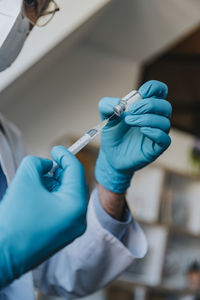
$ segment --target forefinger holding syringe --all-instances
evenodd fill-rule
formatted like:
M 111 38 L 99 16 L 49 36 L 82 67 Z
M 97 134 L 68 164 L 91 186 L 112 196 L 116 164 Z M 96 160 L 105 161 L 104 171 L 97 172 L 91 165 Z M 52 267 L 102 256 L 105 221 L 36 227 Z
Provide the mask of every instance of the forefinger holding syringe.
M 130 105 L 134 103 L 142 98 L 138 92 L 137 90 L 133 90 L 120 101 L 119 105 L 116 105 L 113 109 L 114 112 L 112 116 L 102 122 L 98 125 L 91 129 L 78 140 L 71 146 L 67 149 L 75 155 L 82 149 L 98 135 L 100 134 L 102 130 L 107 124 L 114 115 L 116 115 L 119 117 L 122 113 L 123 112 L 128 112 Z
M 132 90 L 129 94 L 122 98 L 122 99 L 119 104 L 113 107 L 113 111 L 114 111 L 113 115 L 96 126 L 91 129 L 73 144 L 67 149 L 71 152 L 71 153 L 75 155 L 81 150 L 88 144 L 98 135 L 100 134 L 102 130 L 108 123 L 111 118 L 115 115 L 120 116 L 124 112 L 128 112 L 130 105 L 131 105 L 139 100 L 143 99 L 142 98 L 138 92 L 137 90 Z M 53 168 L 51 172 L 51 175 L 55 172 L 58 167 L 56 163 L 54 162 Z

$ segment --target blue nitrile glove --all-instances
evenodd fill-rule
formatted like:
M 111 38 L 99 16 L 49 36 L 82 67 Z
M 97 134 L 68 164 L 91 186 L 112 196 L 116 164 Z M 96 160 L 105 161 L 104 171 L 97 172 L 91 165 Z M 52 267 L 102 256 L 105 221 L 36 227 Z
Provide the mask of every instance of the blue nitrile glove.
M 123 113 L 122 118 L 114 117 L 106 126 L 102 131 L 101 142 L 101 147 L 96 166 L 96 178 L 99 183 L 107 189 L 116 193 L 124 193 L 130 185 L 130 181 L 135 171 L 140 169 L 153 161 L 162 153 L 167 149 L 170 144 L 171 140 L 168 134 L 170 129 L 170 123 L 169 118 L 172 111 L 171 104 L 165 100 L 168 92 L 167 86 L 163 83 L 156 81 L 148 81 L 138 90 L 143 99 L 138 101 L 131 106 L 128 113 Z M 102 121 L 113 114 L 113 107 L 119 103 L 121 99 L 113 98 L 103 98 L 99 104 L 99 109 Z
M 33 268 L 62 248 L 71 242 L 85 231 L 86 227 L 87 189 L 83 167 L 75 157 L 62 146 L 59 146 L 52 149 L 52 157 L 60 167 L 57 173 L 56 178 L 52 179 L 52 193 L 44 186 L 43 178 L 52 169 L 52 161 L 35 157 L 26 157 L 21 164 L 13 180 L 0 204 L 0 287 L 4 286 L 27 271 Z M 50 184 L 50 178 L 48 182 Z

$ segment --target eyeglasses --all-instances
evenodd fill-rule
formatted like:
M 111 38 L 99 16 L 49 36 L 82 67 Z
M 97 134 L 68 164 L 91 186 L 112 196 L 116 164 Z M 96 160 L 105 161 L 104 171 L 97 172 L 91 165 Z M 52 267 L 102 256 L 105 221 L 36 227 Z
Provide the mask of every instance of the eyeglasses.
M 24 0 L 23 3 L 22 13 L 27 17 L 32 25 L 38 25 L 36 26 L 42 27 L 48 24 L 53 18 L 56 12 L 60 10 L 60 9 L 54 0 Z

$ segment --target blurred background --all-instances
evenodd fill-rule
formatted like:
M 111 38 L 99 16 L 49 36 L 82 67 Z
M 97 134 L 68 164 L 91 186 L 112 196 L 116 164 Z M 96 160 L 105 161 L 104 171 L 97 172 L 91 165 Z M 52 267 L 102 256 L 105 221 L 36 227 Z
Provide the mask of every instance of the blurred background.
M 99 122 L 98 103 L 103 96 L 123 97 L 132 89 L 137 89 L 145 80 L 154 79 L 163 81 L 169 85 L 169 99 L 173 106 L 172 129 L 171 133 L 172 144 L 169 150 L 154 164 L 135 175 L 127 196 L 128 202 L 133 214 L 143 227 L 149 243 L 149 250 L 145 259 L 135 261 L 132 267 L 106 289 L 86 298 L 92 300 L 125 300 L 134 299 L 139 300 L 156 299 L 200 299 L 200 0 L 193 0 L 57 0 L 61 10 L 46 27 L 34 29 L 18 59 L 10 69 L 0 75 L 0 111 L 19 127 L 23 134 L 24 140 L 33 155 L 48 156 L 52 145 L 59 144 L 68 145 L 91 127 Z M 79 156 L 86 168 L 87 176 L 91 189 L 95 183 L 93 172 L 99 140 L 87 147 Z M 39 295 L 39 299 L 56 299 Z

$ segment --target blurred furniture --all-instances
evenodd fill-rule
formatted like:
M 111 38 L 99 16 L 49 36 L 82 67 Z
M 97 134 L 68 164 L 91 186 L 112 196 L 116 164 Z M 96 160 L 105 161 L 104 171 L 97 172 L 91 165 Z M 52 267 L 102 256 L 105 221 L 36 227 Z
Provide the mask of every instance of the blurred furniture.
M 154 163 L 135 174 L 127 194 L 127 202 L 135 218 L 141 225 L 147 237 L 149 248 L 147 255 L 142 260 L 136 260 L 129 269 L 106 289 L 106 300 L 126 300 L 133 299 L 138 300 L 161 299 L 187 299 L 195 299 L 194 296 L 198 290 L 191 289 L 191 283 L 188 272 L 194 262 L 200 263 L 200 177 L 179 172 L 169 169 L 158 163 Z M 87 180 L 91 191 L 95 184 L 94 171 L 95 163 L 99 148 L 91 144 L 80 151 L 77 157 L 85 167 Z M 69 136 L 64 136 L 54 142 L 57 144 L 61 144 L 68 147 L 79 137 Z
M 158 163 L 155 163 L 136 173 L 127 194 L 127 202 L 134 216 L 141 225 L 146 234 L 149 246 L 148 252 L 145 258 L 141 260 L 136 260 L 130 268 L 106 289 L 106 300 L 125 300 L 134 299 L 138 300 L 161 299 L 195 299 L 194 296 L 198 290 L 191 289 L 191 276 L 189 277 L 189 270 L 194 262 L 200 262 L 200 201 L 199 197 L 200 193 L 200 177 L 179 172 L 169 169 Z M 84 165 L 86 172 L 87 181 L 92 191 L 95 184 L 94 171 L 95 163 L 98 151 L 98 147 L 93 145 L 89 145 L 78 154 L 78 158 Z M 77 138 L 72 136 L 63 136 L 54 143 L 61 144 L 67 147 L 73 143 Z
M 190 133 L 196 136 L 200 137 L 200 87 L 199 82 L 200 60 L 200 27 L 199 24 L 197 28 L 176 42 L 173 46 L 169 48 L 157 57 L 148 61 L 144 65 L 142 77 L 142 83 L 153 78 L 163 81 L 169 86 L 169 93 L 168 98 L 171 102 L 173 106 L 172 123 L 173 127 Z
M 187 272 L 187 276 L 188 286 L 191 290 L 198 291 L 196 292 L 200 291 L 200 264 L 196 261 L 194 261 L 189 267 Z
M 133 264 L 109 289 L 107 299 L 112 300 L 113 290 L 116 286 L 124 290 L 129 291 L 129 295 L 120 299 L 128 300 L 131 294 L 133 299 L 139 300 L 150 299 L 193 299 L 198 289 L 194 290 L 191 287 L 191 275 L 189 282 L 188 273 L 188 268 L 196 261 L 200 263 L 200 177 L 175 172 L 158 164 L 154 164 L 135 174 L 133 181 L 127 195 L 128 204 L 133 214 L 142 226 L 146 234 L 149 246 L 148 252 L 145 258 L 141 260 L 136 260 Z

